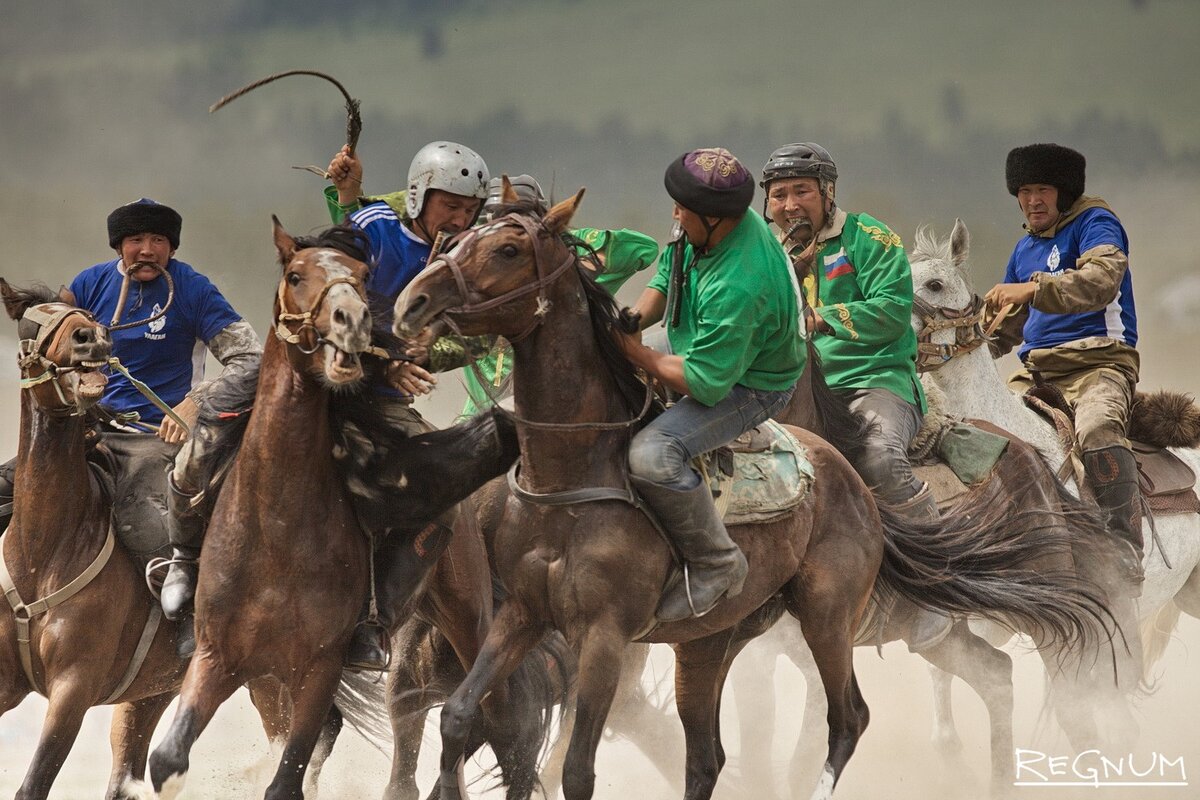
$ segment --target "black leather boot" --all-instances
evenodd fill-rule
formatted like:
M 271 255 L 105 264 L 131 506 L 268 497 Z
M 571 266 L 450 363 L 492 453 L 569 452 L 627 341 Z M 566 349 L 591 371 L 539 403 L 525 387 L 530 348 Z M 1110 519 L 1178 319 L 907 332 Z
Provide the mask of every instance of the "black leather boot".
M 207 522 L 201 511 L 192 507 L 191 502 L 197 495 L 181 491 L 176 485 L 170 474 L 168 478 L 169 495 L 168 538 L 173 547 L 172 562 L 164 579 L 160 595 L 160 600 L 166 619 L 178 621 L 191 611 L 198 573 L 198 562 Z
M 1084 467 L 1098 505 L 1107 518 L 1106 523 L 1110 531 L 1131 545 L 1121 561 L 1131 596 L 1140 596 L 1144 575 L 1142 563 L 1144 548 L 1142 530 L 1141 497 L 1137 464 L 1132 452 L 1121 444 L 1088 451 L 1083 454 Z
M 631 475 L 631 480 L 676 544 L 685 562 L 685 579 L 667 591 L 659 604 L 656 616 L 660 622 L 672 622 L 702 616 L 712 609 L 723 596 L 733 597 L 740 593 L 748 570 L 748 565 L 744 555 L 730 537 L 716 510 L 710 490 L 703 482 L 693 489 L 683 492 L 665 488 Z

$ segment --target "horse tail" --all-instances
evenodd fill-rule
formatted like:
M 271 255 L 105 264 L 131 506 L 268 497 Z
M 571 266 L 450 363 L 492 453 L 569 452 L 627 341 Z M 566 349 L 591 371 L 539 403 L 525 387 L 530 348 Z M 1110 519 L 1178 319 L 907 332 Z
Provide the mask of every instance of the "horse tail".
M 335 696 L 334 704 L 344 720 L 370 744 L 387 755 L 391 755 L 392 731 L 386 696 L 386 682 L 373 674 L 355 671 L 343 671 Z
M 1141 628 L 1143 648 L 1142 675 L 1142 690 L 1150 694 L 1155 688 L 1155 682 L 1151 677 L 1152 669 L 1165 654 L 1167 647 L 1172 639 L 1181 614 L 1179 607 L 1173 602 L 1168 602 L 1144 621 Z
M 1112 648 L 1112 638 L 1119 629 L 1099 587 L 1077 577 L 1073 570 L 1040 568 L 1048 561 L 1067 561 L 1071 555 L 1070 526 L 1092 517 L 1073 511 L 1024 510 L 1021 496 L 1007 503 L 983 503 L 970 506 L 971 511 L 951 514 L 938 521 L 917 521 L 880 502 L 886 549 L 875 589 L 885 604 L 893 592 L 922 607 L 951 614 L 984 616 L 1007 628 L 1030 634 L 1041 645 L 1055 644 L 1065 650 L 1103 640 Z

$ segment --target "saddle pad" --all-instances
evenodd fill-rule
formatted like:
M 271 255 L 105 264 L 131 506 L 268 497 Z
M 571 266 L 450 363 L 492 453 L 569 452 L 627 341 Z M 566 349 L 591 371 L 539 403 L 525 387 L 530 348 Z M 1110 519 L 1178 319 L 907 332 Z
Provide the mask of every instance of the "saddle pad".
M 814 471 L 805 448 L 784 428 L 771 420 L 758 426 L 756 437 L 759 443 L 767 443 L 766 448 L 754 453 L 734 452 L 732 475 L 719 483 L 718 509 L 725 505 L 723 519 L 727 525 L 764 523 L 779 519 L 801 503 L 807 495 L 814 478 Z
M 913 472 L 916 477 L 928 485 L 940 510 L 945 511 L 953 506 L 961 496 L 967 493 L 968 487 L 955 473 L 950 467 L 942 463 L 934 463 L 929 465 L 913 467 Z

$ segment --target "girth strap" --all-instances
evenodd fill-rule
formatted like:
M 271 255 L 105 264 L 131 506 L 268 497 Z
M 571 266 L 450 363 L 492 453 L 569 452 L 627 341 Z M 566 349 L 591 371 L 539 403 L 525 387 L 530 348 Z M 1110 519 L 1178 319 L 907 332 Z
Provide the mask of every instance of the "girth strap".
M 111 527 L 100 552 L 84 572 L 65 586 L 45 597 L 28 604 L 23 602 L 15 586 L 3 555 L 3 537 L 0 537 L 0 586 L 15 616 L 18 645 L 22 666 L 30 685 L 41 694 L 47 694 L 37 683 L 33 671 L 30 644 L 30 626 L 33 618 L 45 613 L 69 599 L 87 586 L 106 565 L 115 547 L 115 537 Z

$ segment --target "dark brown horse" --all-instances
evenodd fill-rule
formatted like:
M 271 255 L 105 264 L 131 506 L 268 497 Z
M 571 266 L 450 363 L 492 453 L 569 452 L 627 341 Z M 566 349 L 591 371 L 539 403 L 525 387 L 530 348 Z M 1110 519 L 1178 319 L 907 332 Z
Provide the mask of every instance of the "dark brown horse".
M 106 798 L 127 797 L 144 776 L 151 733 L 178 688 L 185 664 L 175 654 L 174 625 L 164 620 L 155 629 L 146 622 L 157 619 L 157 603 L 147 590 L 134 559 L 112 538 L 109 500 L 88 465 L 85 412 L 101 398 L 107 379 L 101 371 L 112 351 L 106 330 L 85 311 L 60 302 L 48 289 L 19 291 L 0 280 L 0 288 L 9 316 L 22 321 L 20 335 L 29 345 L 23 348 L 20 434 L 13 521 L 0 543 L 12 586 L 6 603 L 0 604 L 0 714 L 10 710 L 32 691 L 46 695 L 49 705 L 37 750 L 17 796 L 21 800 L 46 797 L 77 736 L 85 712 L 92 706 L 116 702 L 113 729 L 114 760 Z M 24 605 L 15 615 L 8 607 L 14 602 Z
M 269 798 L 302 798 L 305 773 L 341 676 L 344 653 L 368 590 L 368 543 L 335 462 L 330 407 L 333 389 L 357 383 L 364 374 L 359 355 L 371 345 L 370 316 L 365 297 L 366 265 L 325 239 L 299 244 L 275 222 L 275 243 L 283 269 L 275 310 L 275 336 L 268 338 L 261 365 L 255 404 L 241 446 L 213 512 L 201 558 L 196 598 L 196 652 L 185 676 L 179 709 L 166 738 L 150 757 L 150 769 L 155 788 L 166 796 L 177 794 L 187 773 L 189 750 L 218 707 L 238 686 L 265 675 L 282 682 L 290 722 L 279 768 L 265 795 Z M 483 417 L 477 423 L 415 437 L 403 471 L 397 475 L 396 514 L 416 532 L 509 464 L 492 445 L 497 433 Z M 491 612 L 491 581 L 481 541 L 454 536 L 443 558 L 450 563 L 422 600 L 467 665 L 471 663 L 486 634 Z M 519 765 L 531 789 L 536 751 L 526 752 L 543 731 L 528 731 L 508 708 L 498 707 L 494 715 L 511 748 L 496 747 L 508 781 Z M 419 575 L 410 589 L 415 596 L 423 584 Z
M 986 550 L 1011 531 L 1021 515 L 1011 515 L 1007 526 L 989 513 L 939 529 L 903 522 L 884 508 L 882 517 L 865 485 L 843 457 L 816 435 L 792 428 L 815 467 L 817 478 L 805 501 L 784 520 L 730 529 L 751 564 L 744 590 L 702 618 L 654 627 L 654 609 L 673 568 L 672 552 L 637 506 L 619 499 L 625 493 L 624 454 L 646 395 L 615 343 L 613 329 L 627 329 L 608 296 L 588 280 L 562 236 L 583 192 L 539 218 L 517 211 L 467 234 L 449 254 L 432 262 L 396 301 L 396 333 L 414 338 L 428 325 L 448 321 L 465 334 L 499 333 L 514 343 L 514 390 L 523 470 L 496 540 L 497 568 L 511 594 L 501 607 L 478 661 L 442 711 L 441 800 L 464 797 L 457 770 L 481 700 L 550 629 L 559 629 L 579 658 L 578 709 L 564 773 L 564 793 L 569 800 L 591 798 L 595 786 L 594 757 L 619 678 L 622 651 L 634 639 L 673 643 L 677 654 L 676 700 L 687 738 L 687 799 L 709 798 L 723 762 L 718 713 L 724 678 L 735 654 L 770 621 L 774 596 L 799 620 L 819 667 L 829 702 L 829 750 L 816 796 L 828 798 L 867 723 L 867 709 L 854 677 L 851 642 L 875 585 L 933 607 L 967 613 L 1014 612 L 1068 639 L 1088 634 L 1087 617 L 1098 612 L 1085 594 L 1048 589 L 1034 576 L 994 577 Z M 545 503 L 559 493 L 589 487 L 611 487 L 606 497 L 571 505 Z

